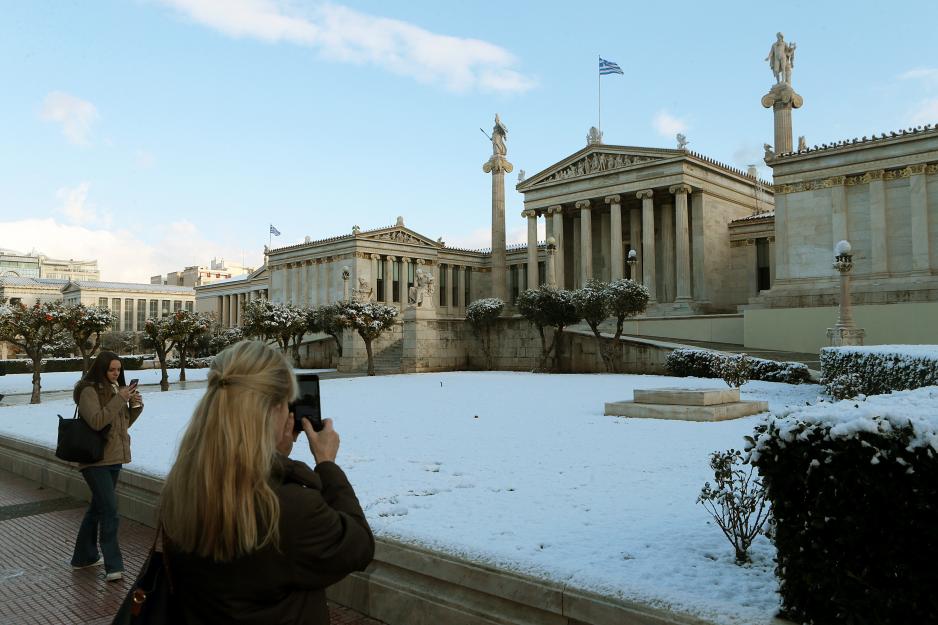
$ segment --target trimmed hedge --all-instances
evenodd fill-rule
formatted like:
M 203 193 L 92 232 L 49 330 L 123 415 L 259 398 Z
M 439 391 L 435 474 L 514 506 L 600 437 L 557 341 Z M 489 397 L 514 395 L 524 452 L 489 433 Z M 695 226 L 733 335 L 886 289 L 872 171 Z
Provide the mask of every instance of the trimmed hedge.
M 775 518 L 773 540 L 777 549 L 777 568 L 784 617 L 802 624 L 900 625 L 938 623 L 938 540 L 935 533 L 938 526 L 938 431 L 935 420 L 872 415 L 862 402 L 848 401 L 848 408 L 858 407 L 856 420 L 827 422 L 790 417 L 776 418 L 757 428 L 751 458 L 761 475 Z M 895 412 L 910 411 L 904 398 L 891 398 Z M 938 391 L 924 389 L 907 393 L 930 393 L 930 405 L 938 404 Z M 839 404 L 820 404 L 830 411 L 844 410 Z
M 722 377 L 725 365 L 732 357 L 713 351 L 701 349 L 676 349 L 666 359 L 666 367 L 672 375 L 680 377 L 695 377 L 718 378 Z M 807 366 L 801 363 L 789 362 L 780 362 L 750 357 L 749 379 L 796 384 L 806 383 L 811 379 Z
M 191 357 L 187 356 L 186 361 L 186 369 L 197 369 L 210 367 L 214 359 L 214 356 L 200 357 Z M 167 369 L 178 369 L 180 362 L 178 358 L 167 358 Z
M 82 371 L 83 359 L 79 357 L 70 357 L 68 358 L 50 358 L 41 360 L 41 372 L 61 372 Z M 32 361 L 28 359 L 9 359 L 0 361 L 0 369 L 7 374 L 32 374 Z M 141 369 L 143 360 L 153 356 L 142 355 L 128 356 L 120 356 L 124 370 L 136 370 Z
M 831 396 L 840 399 L 865 395 L 876 395 L 898 390 L 914 389 L 938 384 L 938 346 L 881 345 L 866 347 L 833 347 L 823 348 L 820 355 L 822 374 L 822 382 Z

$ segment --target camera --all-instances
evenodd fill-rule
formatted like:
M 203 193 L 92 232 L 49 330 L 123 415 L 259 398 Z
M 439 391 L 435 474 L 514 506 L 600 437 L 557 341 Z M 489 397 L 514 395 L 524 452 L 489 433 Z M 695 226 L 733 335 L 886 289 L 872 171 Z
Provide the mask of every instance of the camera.
M 307 418 L 310 422 L 314 431 L 318 432 L 322 430 L 324 426 L 321 415 L 319 383 L 319 376 L 315 374 L 297 374 L 298 398 L 289 404 L 289 411 L 293 414 L 294 420 L 293 432 L 298 433 L 303 431 L 302 419 Z

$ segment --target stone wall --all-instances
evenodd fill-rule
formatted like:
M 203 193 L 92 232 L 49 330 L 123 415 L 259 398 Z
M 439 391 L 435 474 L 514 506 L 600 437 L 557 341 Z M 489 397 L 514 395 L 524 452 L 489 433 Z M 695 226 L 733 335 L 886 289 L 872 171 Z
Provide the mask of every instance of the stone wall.
M 300 362 L 296 364 L 302 368 L 315 368 L 319 369 L 332 368 L 337 368 L 339 359 L 338 354 L 338 350 L 335 341 L 331 336 L 325 335 L 318 335 L 314 338 L 306 342 L 302 343 L 299 350 L 300 354 Z

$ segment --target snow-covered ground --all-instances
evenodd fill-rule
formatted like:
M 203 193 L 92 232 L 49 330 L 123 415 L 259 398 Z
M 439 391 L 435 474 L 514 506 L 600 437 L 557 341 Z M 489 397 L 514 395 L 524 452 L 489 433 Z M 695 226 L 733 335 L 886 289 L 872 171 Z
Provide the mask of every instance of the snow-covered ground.
M 721 387 L 721 380 L 623 375 L 554 375 L 496 372 L 468 372 L 322 380 L 323 415 L 332 417 L 343 439 L 338 462 L 347 471 L 376 534 L 435 548 L 472 559 L 586 589 L 694 613 L 723 624 L 768 623 L 778 607 L 772 544 L 761 536 L 753 546 L 753 566 L 735 566 L 732 548 L 696 499 L 705 481 L 714 479 L 707 460 L 711 451 L 741 447 L 761 417 L 709 423 L 604 417 L 603 402 L 632 398 L 632 389 L 674 386 Z M 164 476 L 173 460 L 177 440 L 203 390 L 147 393 L 145 411 L 133 429 L 133 469 Z M 32 406 L 0 407 L 0 433 L 55 446 L 57 413 L 71 414 L 71 404 L 64 400 Z M 772 411 L 813 403 L 822 390 L 817 386 L 751 382 L 742 387 L 743 398 L 767 400 Z M 292 455 L 312 463 L 311 455 L 301 439 Z

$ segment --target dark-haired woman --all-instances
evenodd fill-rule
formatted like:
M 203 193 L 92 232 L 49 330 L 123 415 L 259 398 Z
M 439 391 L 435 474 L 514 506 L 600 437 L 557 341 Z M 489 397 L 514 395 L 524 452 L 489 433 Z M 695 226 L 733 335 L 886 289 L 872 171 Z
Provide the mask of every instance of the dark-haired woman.
M 73 394 L 80 415 L 95 431 L 111 425 L 101 462 L 78 466 L 91 491 L 92 499 L 82 521 L 76 541 L 71 563 L 75 569 L 104 564 L 106 581 L 119 581 L 123 574 L 123 564 L 118 542 L 118 524 L 116 486 L 121 466 L 131 461 L 129 428 L 144 409 L 141 397 L 136 388 L 126 386 L 121 360 L 116 353 L 105 351 L 99 353 L 88 371 L 76 385 Z M 98 536 L 103 557 L 99 556 Z

